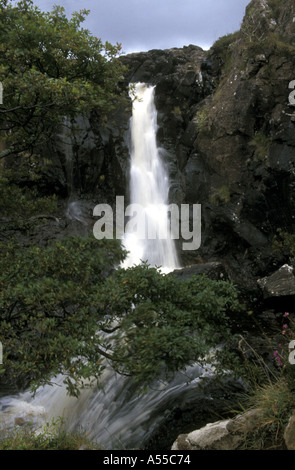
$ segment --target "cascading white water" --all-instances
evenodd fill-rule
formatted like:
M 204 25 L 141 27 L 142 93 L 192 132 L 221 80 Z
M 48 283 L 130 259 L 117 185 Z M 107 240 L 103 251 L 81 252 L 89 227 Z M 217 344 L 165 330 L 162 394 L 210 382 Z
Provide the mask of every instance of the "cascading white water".
M 200 385 L 203 376 L 211 376 L 210 371 L 205 372 L 197 364 L 186 369 L 185 373 L 176 375 L 171 381 L 155 383 L 148 392 L 142 395 L 137 394 L 131 380 L 115 373 L 110 369 L 106 370 L 97 386 L 83 390 L 78 399 L 67 395 L 62 376 L 55 377 L 55 385 L 42 387 L 37 392 L 34 397 L 28 392 L 0 399 L 0 410 L 2 425 L 7 428 L 20 421 L 32 423 L 36 429 L 41 431 L 45 423 L 57 418 L 63 417 L 66 431 L 81 431 L 91 440 L 98 443 L 105 450 L 126 449 L 140 449 L 160 423 L 167 412 L 183 404 L 203 397 Z
M 181 400 L 188 400 L 196 397 L 201 376 L 206 373 L 197 365 L 188 368 L 183 374 L 179 373 L 170 381 L 157 383 L 144 395 L 135 394 L 131 379 L 120 376 L 110 369 L 106 370 L 98 385 L 82 391 L 78 399 L 68 396 L 61 376 L 55 378 L 53 386 L 41 387 L 33 398 L 29 392 L 0 398 L 0 414 L 2 422 L 8 426 L 14 424 L 17 417 L 36 423 L 41 426 L 55 417 L 64 417 L 66 430 L 81 430 L 87 433 L 88 437 L 96 441 L 106 449 L 131 448 L 140 448 L 161 420 L 165 410 L 170 409 Z M 154 88 L 141 83 L 135 85 L 134 92 L 137 98 L 133 101 L 133 114 L 131 124 L 132 143 L 131 160 L 131 202 L 141 205 L 144 209 L 149 224 L 158 224 L 157 230 L 165 229 L 168 219 L 167 211 L 169 184 L 168 177 L 156 143 L 157 115 L 154 103 Z M 124 241 L 125 245 L 131 252 L 126 262 L 127 267 L 146 259 L 151 266 L 161 266 L 169 272 L 178 266 L 174 243 L 172 239 L 138 239 L 131 231 L 127 232 Z
M 124 240 L 124 245 L 130 253 L 123 266 L 138 264 L 142 261 L 147 261 L 150 266 L 161 266 L 163 270 L 170 271 L 178 267 L 178 260 L 174 241 L 171 236 L 168 213 L 169 180 L 168 175 L 160 154 L 160 150 L 157 146 L 156 136 L 157 130 L 157 113 L 154 101 L 154 95 L 155 87 L 140 83 L 135 83 L 130 88 L 130 95 L 133 101 L 133 106 L 131 122 L 131 159 L 130 182 L 130 203 L 141 207 L 144 214 L 144 237 L 140 238 L 137 230 L 136 234 L 127 229 Z

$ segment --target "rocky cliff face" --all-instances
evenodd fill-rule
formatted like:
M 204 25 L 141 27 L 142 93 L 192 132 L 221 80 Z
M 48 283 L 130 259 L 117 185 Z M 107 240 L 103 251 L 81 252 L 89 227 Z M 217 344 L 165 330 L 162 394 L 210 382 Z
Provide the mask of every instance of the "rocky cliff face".
M 170 202 L 202 204 L 202 243 L 198 251 L 181 253 L 183 265 L 216 261 L 222 262 L 235 281 L 252 290 L 257 290 L 257 278 L 269 275 L 287 261 L 272 252 L 272 241 L 278 227 L 291 232 L 294 224 L 295 111 L 290 98 L 292 82 L 295 78 L 295 8 L 292 0 L 252 0 L 247 7 L 240 31 L 219 39 L 208 52 L 192 44 L 181 49 L 157 50 L 127 55 L 121 58 L 129 70 L 122 85 L 128 95 L 127 87 L 130 82 L 142 81 L 156 86 L 155 96 L 158 113 L 158 141 L 169 169 L 171 183 Z M 113 202 L 116 195 L 125 195 L 128 202 L 129 158 L 129 122 L 131 111 L 131 104 L 117 109 L 103 124 L 98 117 L 91 116 L 87 122 L 78 121 L 71 129 L 71 168 L 62 138 L 50 152 L 54 157 L 54 164 L 47 176 L 47 183 L 59 188 L 63 196 L 69 189 L 69 176 L 72 190 L 78 199 L 91 197 L 92 204 L 103 201 Z
M 211 260 L 223 260 L 230 272 L 244 284 L 257 276 L 270 274 L 284 261 L 272 253 L 272 239 L 278 227 L 291 232 L 294 224 L 294 203 L 295 123 L 289 96 L 291 92 L 289 85 L 295 78 L 295 26 L 294 3 L 290 1 L 253 0 L 247 7 L 240 31 L 221 39 L 207 52 L 193 45 L 179 49 L 133 54 L 122 58 L 130 71 L 127 82 L 142 81 L 156 85 L 156 103 L 159 115 L 158 142 L 165 151 L 165 157 L 169 165 L 171 182 L 171 201 L 179 203 L 202 203 L 202 246 L 196 253 L 182 253 L 183 264 L 187 264 Z

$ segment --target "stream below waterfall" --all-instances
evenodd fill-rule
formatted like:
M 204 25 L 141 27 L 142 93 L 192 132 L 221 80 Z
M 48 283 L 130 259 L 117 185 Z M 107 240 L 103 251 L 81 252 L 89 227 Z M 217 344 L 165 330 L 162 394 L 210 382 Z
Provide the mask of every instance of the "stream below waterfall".
M 169 382 L 159 382 L 153 385 L 148 392 L 140 395 L 135 392 L 134 385 L 131 380 L 118 375 L 108 368 L 102 376 L 99 384 L 83 390 L 79 398 L 71 397 L 67 394 L 62 375 L 56 378 L 52 386 L 48 385 L 39 389 L 33 398 L 29 391 L 0 399 L 0 407 L 2 426 L 8 428 L 19 422 L 32 423 L 37 430 L 42 428 L 44 424 L 62 416 L 66 431 L 82 431 L 94 442 L 98 443 L 105 450 L 128 449 L 140 449 L 149 438 L 164 418 L 166 413 L 179 405 L 179 401 L 187 401 L 195 399 L 198 392 L 200 380 L 209 372 L 205 372 L 197 365 L 187 369 L 183 374 L 179 373 Z
M 80 397 L 76 398 L 67 395 L 62 376 L 55 377 L 53 385 L 39 388 L 33 397 L 29 391 L 13 395 L 3 396 L 0 400 L 0 409 L 2 425 L 9 427 L 20 421 L 31 422 L 39 429 L 45 423 L 62 416 L 67 430 L 84 431 L 89 438 L 98 443 L 105 449 L 131 449 L 142 448 L 143 443 L 148 439 L 170 411 L 184 402 L 195 399 L 198 392 L 201 377 L 213 375 L 210 371 L 202 369 L 196 364 L 167 381 L 155 383 L 146 394 L 136 394 L 132 380 L 118 375 L 110 369 L 106 369 L 98 384 L 82 390 Z M 167 213 L 165 209 L 168 203 L 169 180 L 156 143 L 157 115 L 154 103 L 154 88 L 140 83 L 133 87 L 133 113 L 131 121 L 132 146 L 131 150 L 130 201 L 143 206 L 151 224 L 157 215 L 159 224 L 167 224 Z M 138 240 L 128 230 L 123 241 L 130 254 L 123 266 L 130 266 L 146 259 L 152 266 L 162 266 L 166 271 L 171 271 L 179 266 L 173 240 Z M 149 209 L 160 203 L 163 210 L 159 214 Z M 82 214 L 78 210 L 77 219 Z

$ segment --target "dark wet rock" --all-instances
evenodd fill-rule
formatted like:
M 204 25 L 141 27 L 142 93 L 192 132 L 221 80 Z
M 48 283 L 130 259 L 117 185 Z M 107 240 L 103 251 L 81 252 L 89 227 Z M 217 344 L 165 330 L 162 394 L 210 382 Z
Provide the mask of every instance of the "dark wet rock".
M 263 278 L 258 280 L 258 283 L 262 290 L 265 299 L 276 297 L 295 296 L 295 281 L 294 270 L 292 266 L 285 264 L 278 270 L 269 276 Z
M 231 414 L 230 408 L 239 402 L 238 401 L 245 392 L 245 388 L 241 382 L 234 380 L 226 380 L 221 383 L 215 380 L 208 379 L 197 383 L 195 388 L 190 388 L 190 390 L 183 390 L 183 393 L 174 400 L 169 400 L 169 403 L 163 402 L 160 407 L 156 407 L 151 416 L 163 416 L 155 430 L 150 434 L 148 439 L 144 443 L 144 450 L 150 450 L 154 449 L 161 450 L 165 450 L 170 449 L 179 434 L 187 433 L 194 429 L 204 427 L 209 421 L 214 421 L 217 415 L 222 418 L 227 419 Z
M 228 280 L 228 274 L 224 266 L 219 262 L 211 262 L 209 263 L 189 266 L 173 271 L 173 275 L 177 276 L 177 278 L 182 279 L 187 279 L 193 276 L 198 275 L 205 275 L 209 278 L 215 280 Z

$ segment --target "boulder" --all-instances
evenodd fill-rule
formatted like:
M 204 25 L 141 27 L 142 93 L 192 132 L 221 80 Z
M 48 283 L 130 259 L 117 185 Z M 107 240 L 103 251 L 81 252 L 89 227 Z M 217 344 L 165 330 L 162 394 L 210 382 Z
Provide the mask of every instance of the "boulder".
M 284 435 L 284 439 L 286 446 L 288 450 L 295 450 L 295 414 L 293 411 L 293 415 L 290 418 L 285 430 Z
M 183 268 L 173 271 L 174 275 L 181 279 L 186 279 L 191 277 L 195 275 L 205 275 L 210 278 L 214 280 L 227 280 L 228 276 L 227 272 L 225 268 L 221 262 L 207 262 L 209 263 L 198 264 L 187 266 Z
M 295 279 L 293 267 L 287 264 L 286 264 L 269 276 L 267 276 L 258 280 L 258 284 L 262 290 L 265 299 L 276 297 L 295 296 Z
M 253 432 L 258 426 L 260 422 L 262 414 L 261 409 L 253 409 L 232 419 L 223 420 L 208 424 L 202 428 L 187 434 L 183 434 L 179 436 L 172 446 L 172 450 L 235 450 L 242 446 L 247 436 Z

